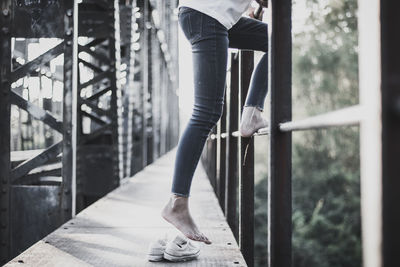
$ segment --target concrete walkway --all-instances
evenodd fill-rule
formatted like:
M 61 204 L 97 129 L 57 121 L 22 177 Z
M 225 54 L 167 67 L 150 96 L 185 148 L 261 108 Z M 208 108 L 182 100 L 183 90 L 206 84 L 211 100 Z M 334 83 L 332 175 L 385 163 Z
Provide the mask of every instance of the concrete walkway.
M 9 262 L 6 266 L 103 266 L 107 267 L 118 266 L 246 266 L 245 262 L 231 231 L 226 221 L 210 184 L 200 163 L 192 183 L 190 208 L 192 215 L 200 228 L 214 243 L 210 245 L 202 245 L 201 255 L 197 260 L 184 263 L 171 263 L 166 261 L 157 263 L 147 262 L 146 253 L 150 242 L 158 237 L 167 234 L 169 238 L 173 238 L 178 232 L 168 223 L 161 218 L 160 211 L 168 200 L 171 187 L 175 150 L 162 157 L 139 173 L 131 178 L 124 180 L 123 185 L 113 191 L 81 212 L 77 216 Z

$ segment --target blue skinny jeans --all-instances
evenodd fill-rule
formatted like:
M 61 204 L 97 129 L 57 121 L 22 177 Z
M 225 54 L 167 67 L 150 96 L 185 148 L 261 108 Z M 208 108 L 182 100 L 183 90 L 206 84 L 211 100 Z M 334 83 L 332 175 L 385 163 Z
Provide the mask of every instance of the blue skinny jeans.
M 179 141 L 177 150 L 172 187 L 171 193 L 189 198 L 193 175 L 196 168 L 206 140 L 211 130 L 221 117 L 223 109 L 227 66 L 228 47 L 241 49 L 261 51 L 265 52 L 252 75 L 248 94 L 246 97 L 245 106 L 255 106 L 262 110 L 268 87 L 268 59 L 267 55 L 268 43 L 268 31 L 267 24 L 257 20 L 243 17 L 229 30 L 215 19 L 203 13 L 188 7 L 181 7 L 178 14 L 180 26 L 191 45 L 192 49 L 194 84 L 194 108 L 190 119 Z

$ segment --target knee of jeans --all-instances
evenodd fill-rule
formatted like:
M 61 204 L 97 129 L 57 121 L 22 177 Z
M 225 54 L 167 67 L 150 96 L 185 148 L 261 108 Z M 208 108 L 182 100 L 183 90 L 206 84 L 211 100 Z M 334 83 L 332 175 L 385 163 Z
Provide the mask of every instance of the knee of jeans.
M 222 109 L 223 105 L 222 104 L 218 104 L 213 108 L 211 112 L 210 109 L 204 110 L 206 109 L 194 109 L 191 118 L 192 122 L 193 121 L 197 124 L 201 125 L 208 130 L 215 126 L 222 115 Z
M 212 126 L 216 125 L 219 120 L 222 116 L 223 110 L 223 104 L 218 104 L 215 108 L 213 113 L 212 113 L 210 121 L 212 124 Z

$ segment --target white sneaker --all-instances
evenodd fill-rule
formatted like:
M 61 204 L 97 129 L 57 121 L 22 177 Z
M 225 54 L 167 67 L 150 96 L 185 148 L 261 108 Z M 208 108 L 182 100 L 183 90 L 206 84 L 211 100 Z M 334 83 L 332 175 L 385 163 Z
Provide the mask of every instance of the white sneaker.
M 162 261 L 163 259 L 164 252 L 166 248 L 167 242 L 167 237 L 166 237 L 159 239 L 150 243 L 147 256 L 149 261 L 153 262 Z
M 243 107 L 243 110 L 241 118 L 240 129 L 239 129 L 241 136 L 245 137 L 249 137 L 253 135 L 256 131 L 262 128 L 264 128 L 268 126 L 268 122 L 261 116 L 261 110 L 260 110 L 256 107 Z
M 196 259 L 200 254 L 200 246 L 197 245 L 192 242 L 187 238 L 180 235 L 177 235 L 173 241 L 168 242 L 164 253 L 164 258 L 172 262 L 185 261 Z

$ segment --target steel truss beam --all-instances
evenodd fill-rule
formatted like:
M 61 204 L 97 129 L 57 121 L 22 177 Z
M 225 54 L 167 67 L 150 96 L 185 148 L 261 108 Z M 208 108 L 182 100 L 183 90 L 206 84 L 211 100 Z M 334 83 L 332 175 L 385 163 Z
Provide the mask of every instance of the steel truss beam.
M 64 132 L 63 131 L 63 125 L 62 121 L 59 120 L 54 117 L 47 111 L 26 100 L 15 92 L 11 91 L 11 95 L 10 99 L 11 103 L 26 111 L 33 117 L 41 121 L 60 133 Z
M 81 17 L 79 23 L 79 36 L 87 38 L 87 44 L 79 44 L 79 73 L 84 75 L 92 72 L 93 78 L 84 82 L 78 81 L 78 131 L 77 142 L 79 154 L 77 165 L 78 178 L 77 185 L 77 209 L 81 210 L 119 185 L 120 178 L 119 167 L 119 146 L 118 118 L 119 108 L 117 100 L 120 88 L 118 79 L 120 62 L 119 55 L 119 8 L 115 1 L 102 2 L 85 0 L 79 4 L 79 13 Z M 90 171 L 94 168 L 94 158 L 98 164 L 104 167 L 102 172 Z M 89 128 L 89 132 L 84 132 L 84 128 Z M 89 119 L 89 123 L 84 125 L 87 121 L 83 119 Z
M 11 73 L 11 81 L 14 82 L 21 78 L 22 78 L 26 76 L 32 72 L 50 62 L 50 61 L 58 56 L 64 52 L 64 48 L 65 46 L 64 42 L 61 42 L 61 43 L 29 62 L 16 69 L 16 70 Z
M 74 148 L 73 127 L 75 123 L 72 110 L 74 99 L 74 69 L 77 63 L 74 59 L 74 45 L 77 41 L 75 28 L 77 24 L 76 7 L 73 0 L 58 1 L 57 9 L 52 1 L 41 1 L 42 6 L 37 6 L 37 1 L 23 2 L 16 6 L 15 1 L 1 1 L 0 31 L 0 85 L 2 97 L 0 99 L 1 116 L 0 121 L 0 158 L 0 188 L 1 192 L 0 199 L 0 263 L 3 263 L 47 233 L 67 220 L 74 214 L 73 195 L 74 173 L 73 160 Z M 33 117 L 43 122 L 53 129 L 63 134 L 63 139 L 48 148 L 36 156 L 11 169 L 10 154 L 10 109 L 11 103 L 26 111 Z M 55 78 L 64 82 L 63 121 L 57 119 L 47 111 L 25 99 L 11 89 L 11 84 L 24 77 L 41 75 L 35 71 L 40 67 L 47 70 L 49 62 L 64 53 L 64 78 L 57 77 Z M 13 37 L 26 38 L 63 38 L 62 42 L 41 55 L 23 65 L 19 65 L 15 70 L 11 72 L 11 41 Z M 31 208 L 30 203 L 25 202 L 22 193 L 34 198 L 36 194 L 58 194 L 59 196 L 56 210 L 51 211 L 52 215 L 47 214 L 55 203 L 47 203 L 44 198 L 40 203 L 40 208 L 30 222 L 34 221 L 35 232 L 26 232 L 32 225 L 27 226 L 18 214 L 28 212 Z M 50 182 L 56 187 L 44 187 L 39 191 L 40 183 L 50 183 L 49 179 L 40 179 L 45 175 L 55 175 L 63 177 Z M 56 158 L 62 152 L 62 170 L 60 161 L 44 167 L 42 165 Z M 41 27 L 45 18 L 55 18 L 45 26 Z M 44 213 L 48 218 L 45 224 L 39 223 Z M 15 202 L 10 199 L 17 199 L 22 200 Z M 36 16 L 31 16 L 34 9 Z M 18 183 L 26 185 L 22 188 Z M 50 16 L 49 12 L 54 12 Z

